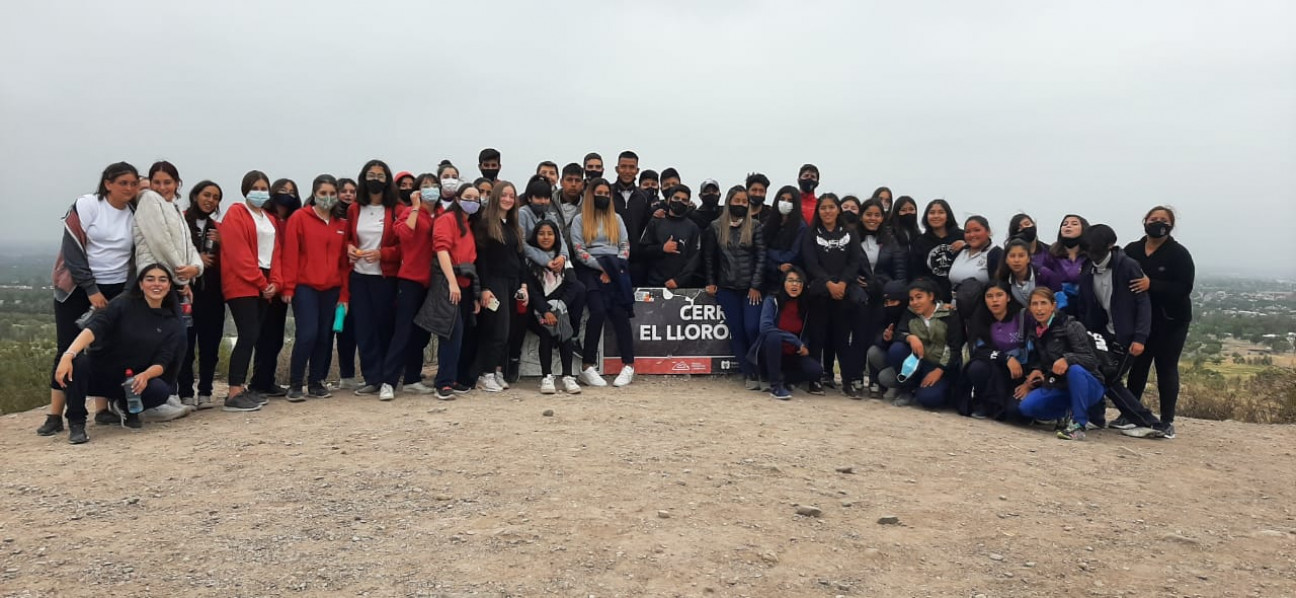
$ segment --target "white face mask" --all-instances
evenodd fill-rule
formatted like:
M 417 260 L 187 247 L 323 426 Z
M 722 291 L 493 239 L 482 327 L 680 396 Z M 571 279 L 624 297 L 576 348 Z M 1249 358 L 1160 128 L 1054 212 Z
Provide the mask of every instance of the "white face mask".
M 785 215 L 789 214 L 793 211 L 794 207 L 793 203 L 789 201 L 778 201 L 778 210 L 780 214 Z

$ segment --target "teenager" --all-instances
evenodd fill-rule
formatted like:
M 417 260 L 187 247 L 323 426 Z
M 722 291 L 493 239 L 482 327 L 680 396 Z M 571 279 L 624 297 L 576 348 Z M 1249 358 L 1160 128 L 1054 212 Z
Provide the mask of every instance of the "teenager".
M 1099 371 L 1099 363 L 1084 325 L 1065 314 L 1058 311 L 1054 294 L 1045 288 L 1036 288 L 1030 296 L 1030 310 L 1033 321 L 1027 328 L 1028 342 L 1034 347 L 1035 355 L 1026 383 L 1032 390 L 1024 396 L 1019 409 L 1024 416 L 1040 420 L 1054 420 L 1070 416 L 1071 420 L 1057 435 L 1064 440 L 1085 440 L 1089 410 L 1100 404 L 1105 389 Z
M 395 184 L 397 193 L 398 201 L 408 197 L 415 187 L 415 178 L 412 172 L 402 171 L 395 175 Z
M 793 267 L 780 274 L 781 288 L 765 297 L 762 307 L 759 335 L 743 359 L 762 371 L 770 383 L 770 396 L 778 400 L 791 400 L 790 387 L 802 382 L 812 383 L 820 380 L 822 369 L 818 360 L 813 357 L 805 340 L 806 326 L 809 310 L 802 300 L 806 277 L 799 268 Z
M 57 353 L 62 355 L 81 331 L 78 321 L 91 311 L 104 309 L 110 300 L 122 292 L 130 276 L 133 253 L 133 202 L 138 190 L 139 174 L 135 167 L 123 161 L 108 165 L 101 174 L 96 192 L 76 199 L 64 217 L 61 246 L 53 268 L 52 279 Z M 64 387 L 53 375 L 61 356 L 56 355 L 50 374 L 51 399 L 46 421 L 37 431 L 38 435 L 49 436 L 64 430 L 62 422 L 66 403 Z M 81 404 L 67 407 L 84 413 L 85 407 L 83 399 Z M 102 410 L 98 400 L 96 410 Z
M 217 183 L 204 180 L 193 187 L 189 194 L 189 207 L 183 214 L 194 248 L 204 266 L 202 274 L 188 285 L 192 291 L 192 326 L 188 327 L 186 353 L 179 370 L 179 395 L 181 402 L 199 409 L 208 409 L 214 406 L 212 402 L 213 383 L 226 316 L 225 303 L 221 288 L 220 261 L 220 236 L 218 221 L 223 192 Z M 193 366 L 195 357 L 198 357 L 197 392 L 195 396 L 195 376 Z
M 570 394 L 579 394 L 581 390 L 572 370 L 573 356 L 572 332 L 567 307 L 583 289 L 576 280 L 575 272 L 572 268 L 551 269 L 546 264 L 528 260 L 526 271 L 526 284 L 532 295 L 528 305 L 526 325 L 539 338 L 539 357 L 542 376 L 539 390 L 543 394 L 554 394 L 557 390 L 552 363 L 554 346 L 559 350 L 563 391 Z M 539 250 L 552 257 L 558 257 L 561 240 L 558 225 L 550 220 L 543 220 L 534 226 L 527 242 L 530 247 Z
M 262 172 L 254 170 L 245 174 L 241 183 L 241 192 L 246 201 L 230 207 L 221 223 L 220 263 L 222 291 L 237 330 L 237 340 L 231 353 L 228 374 L 229 391 L 224 401 L 223 411 L 258 411 L 267 400 L 256 392 L 244 388 L 248 369 L 261 334 L 269 302 L 277 295 L 278 287 L 270 276 L 276 255 L 278 230 L 269 212 L 270 188 L 268 177 Z
M 475 227 L 474 234 L 477 244 L 477 268 L 481 281 L 481 295 L 482 309 L 479 316 L 479 341 L 475 369 L 478 374 L 476 388 L 488 392 L 500 392 L 508 387 L 501 370 L 507 362 L 509 330 L 517 304 L 525 305 L 528 299 L 528 289 L 523 280 L 522 234 L 517 215 L 519 208 L 515 188 L 512 183 L 500 180 L 495 186 L 490 198 L 485 204 Z
M 633 290 L 629 278 L 630 242 L 625 223 L 614 209 L 612 186 L 606 179 L 596 178 L 587 183 L 581 211 L 573 221 L 571 229 L 573 251 L 577 262 L 577 273 L 586 290 L 586 303 L 589 313 L 583 345 L 583 365 L 579 381 L 589 386 L 602 387 L 607 385 L 596 369 L 599 345 L 605 321 L 610 320 L 615 334 L 623 366 L 613 383 L 618 388 L 632 383 L 634 374 L 634 346 L 630 320 L 633 316 Z
M 481 196 L 489 201 L 490 198 L 496 183 L 495 181 L 483 177 L 479 177 L 472 182 L 472 186 L 478 190 Z
M 144 409 L 153 408 L 165 403 L 172 390 L 171 380 L 184 348 L 184 327 L 179 318 L 170 275 L 162 265 L 153 264 L 141 269 L 137 283 L 130 292 L 111 301 L 87 320 L 85 327 L 61 354 L 53 378 L 68 393 L 67 416 L 69 427 L 69 443 L 78 444 L 89 441 L 85 428 L 87 396 L 107 397 L 109 411 L 118 416 L 124 427 L 138 428 L 142 425 L 139 416 L 128 408 L 123 380 L 132 379 L 132 391 L 140 396 Z M 91 354 L 83 352 L 93 346 L 95 351 Z
M 1062 294 L 1058 299 L 1058 308 L 1075 317 L 1080 317 L 1080 307 L 1079 284 L 1082 273 L 1088 263 L 1083 244 L 1084 237 L 1089 229 L 1089 222 L 1081 216 L 1068 213 L 1060 223 L 1056 240 L 1049 248 L 1046 266 L 1055 273 L 1062 287 Z
M 331 396 L 323 381 L 330 370 L 333 348 L 333 325 L 338 307 L 345 310 L 348 303 L 347 276 L 350 266 L 346 250 L 347 222 L 333 217 L 333 209 L 338 201 L 336 179 L 329 175 L 320 175 L 313 180 L 309 205 L 291 215 L 284 230 L 278 279 L 282 281 L 281 301 L 292 306 L 295 324 L 295 340 L 291 355 L 287 401 L 298 402 L 310 398 L 326 398 Z
M 287 314 L 289 305 L 277 294 L 270 298 L 262 323 L 262 330 L 257 343 L 250 385 L 255 390 L 263 397 L 277 398 L 286 396 L 288 389 L 278 384 L 276 378 L 279 356 L 284 344 Z M 303 206 L 294 180 L 284 178 L 274 181 L 270 187 L 270 207 L 267 211 L 277 231 L 276 243 L 281 246 L 284 238 L 283 234 L 288 218 Z M 276 292 L 281 292 L 283 287 L 281 280 L 274 279 Z M 281 254 L 281 247 L 275 251 Z
M 1010 219 L 1008 231 L 1008 241 L 1018 239 L 1026 243 L 1031 262 L 1038 268 L 1046 267 L 1048 260 L 1048 246 L 1038 239 L 1037 229 L 1034 219 L 1025 213 L 1018 213 Z
M 758 337 L 763 296 L 762 291 L 766 254 L 764 233 L 760 225 L 750 214 L 746 189 L 742 186 L 734 186 L 729 190 L 725 201 L 727 211 L 725 215 L 711 224 L 703 233 L 702 248 L 707 293 L 715 297 L 722 309 L 729 332 L 731 350 L 738 361 L 748 390 L 760 390 L 759 370 L 745 358 L 751 345 Z
M 915 200 L 908 196 L 900 196 L 893 204 L 886 217 L 886 226 L 891 234 L 910 256 L 906 269 L 912 279 L 917 273 L 916 263 L 912 256 L 911 249 L 921 235 L 917 221 L 917 208 Z
M 701 233 L 696 224 L 687 217 L 691 208 L 691 191 L 686 185 L 677 185 L 667 190 L 666 218 L 654 218 L 648 225 L 639 244 L 647 269 L 645 284 L 652 287 L 664 287 L 668 289 L 689 288 L 696 286 L 699 276 L 701 252 Z
M 949 402 L 949 390 L 960 367 L 964 333 L 959 313 L 939 299 L 940 288 L 931 280 L 923 279 L 912 283 L 909 290 L 909 304 L 894 332 L 894 341 L 888 351 L 886 363 L 888 367 L 878 374 L 882 387 L 896 390 L 894 405 L 905 406 L 915 402 L 929 409 L 941 408 Z
M 479 171 L 482 177 L 494 183 L 498 178 L 501 168 L 501 154 L 498 149 L 490 148 L 485 148 L 479 152 L 478 163 Z
M 560 180 L 559 169 L 556 163 L 546 159 L 538 164 L 535 174 L 542 176 L 550 184 L 553 189 L 557 190 Z
M 758 222 L 763 222 L 768 212 L 766 199 L 770 185 L 768 177 L 761 173 L 749 173 L 745 182 L 752 217 Z
M 604 177 L 604 166 L 602 156 L 595 152 L 589 152 L 583 159 L 583 173 L 586 180 L 591 182 L 595 179 Z
M 468 217 L 478 212 L 481 206 L 475 188 L 450 201 L 443 214 L 434 220 L 432 236 L 436 260 L 424 310 L 443 313 L 442 326 L 429 330 L 438 336 L 438 368 L 434 382 L 439 400 L 450 400 L 471 390 L 467 380 L 460 377 L 460 361 L 466 331 L 480 310 L 479 291 L 473 288 L 476 277 L 475 263 L 477 258 L 476 243 Z
M 865 353 L 869 376 L 871 382 L 869 390 L 871 397 L 893 400 L 899 397 L 899 389 L 888 389 L 884 396 L 879 373 L 888 367 L 887 358 L 890 347 L 896 339 L 896 330 L 903 315 L 907 313 L 908 291 L 909 283 L 905 281 L 893 280 L 886 283 L 883 287 L 881 305 L 881 315 L 875 326 L 879 332 L 871 339 Z
M 401 251 L 396 231 L 397 194 L 389 167 L 382 160 L 370 160 L 364 164 L 356 178 L 362 186 L 361 193 L 347 213 L 347 254 L 352 265 L 348 283 L 350 301 L 349 310 L 354 319 L 356 342 L 364 384 L 355 390 L 356 395 L 378 395 L 381 389 L 386 352 L 394 332 L 394 315 L 396 280 L 401 261 Z
M 819 184 L 820 178 L 819 169 L 813 164 L 808 163 L 801 166 L 798 173 L 797 182 L 801 192 L 800 201 L 800 207 L 804 221 L 812 223 L 818 210 L 819 200 L 814 193 Z
M 701 231 L 706 231 L 721 215 L 722 209 L 720 205 L 721 193 L 719 183 L 713 179 L 705 179 L 701 185 L 699 191 L 699 203 L 689 214 L 689 218 L 696 224 Z
M 652 218 L 654 199 L 636 186 L 635 181 L 639 171 L 639 157 L 634 151 L 626 150 L 619 154 L 617 164 L 615 168 L 616 178 L 612 185 L 612 193 L 615 209 L 624 222 L 631 241 L 631 276 L 634 283 L 639 286 L 644 282 L 647 266 L 640 251 L 635 251 L 645 229 Z
M 822 360 L 824 379 L 832 379 L 834 371 L 833 355 L 842 361 L 843 391 L 848 397 L 856 395 L 855 381 L 845 374 L 850 360 L 850 337 L 854 320 L 864 315 L 861 310 L 866 295 L 857 282 L 861 259 L 861 245 L 858 237 L 849 231 L 843 219 L 839 201 L 832 194 L 824 194 L 818 200 L 819 204 L 810 228 L 804 236 L 802 253 L 810 283 L 807 293 L 811 308 L 818 316 L 812 320 L 809 338 L 812 355 Z M 812 385 L 812 392 L 821 390 Z
M 804 236 L 807 226 L 797 205 L 799 198 L 797 188 L 790 186 L 783 186 L 775 193 L 774 198 L 761 223 L 764 234 L 767 251 L 764 280 L 767 292 L 777 292 L 784 275 L 794 267 L 803 267 L 804 263 L 801 257 Z
M 991 237 L 992 233 L 987 220 L 981 216 L 971 216 L 964 223 L 964 244 L 955 254 L 946 277 L 950 285 L 952 294 L 956 297 L 960 286 L 965 282 L 974 280 L 982 290 L 997 272 L 1002 261 L 1003 251 L 1000 247 L 994 245 Z
M 870 199 L 878 200 L 885 214 L 889 213 L 893 204 L 893 199 L 891 190 L 887 187 L 883 186 L 876 189 L 871 196 Z
M 337 388 L 347 390 L 353 390 L 359 387 L 356 377 L 356 357 L 357 349 L 354 316 L 349 308 L 344 319 L 342 331 L 336 335 L 336 347 L 338 358 L 339 383 Z M 349 217 L 351 205 L 355 203 L 358 196 L 359 187 L 354 180 L 347 178 L 339 178 L 338 183 L 338 203 L 334 209 L 334 218 L 345 220 Z
M 980 419 L 992 419 L 1002 421 L 1017 421 L 1021 419 L 1019 404 L 1030 389 L 1026 384 L 1025 369 L 1030 362 L 1026 336 L 1028 317 L 1024 307 L 1013 298 L 1009 282 L 997 280 L 987 287 L 977 306 L 969 306 L 972 315 L 968 324 L 969 333 L 968 341 L 971 357 L 966 366 L 956 407 L 960 414 Z
M 883 290 L 889 282 L 896 281 L 907 284 L 908 253 L 895 239 L 884 224 L 885 214 L 881 201 L 873 198 L 862 203 L 860 221 L 857 230 L 857 237 L 860 241 L 860 265 L 855 282 L 864 293 L 866 300 L 858 308 L 856 317 L 852 318 L 847 365 L 843 372 L 843 378 L 851 381 L 852 398 L 862 398 L 866 388 L 865 371 L 867 352 L 885 325 L 879 326 L 884 318 L 885 302 Z
M 1151 310 L 1150 332 L 1143 353 L 1135 358 L 1128 378 L 1128 389 L 1140 400 L 1145 388 L 1150 367 L 1155 363 L 1161 422 L 1165 425 L 1163 431 L 1166 438 L 1174 438 L 1175 413 L 1179 391 L 1179 361 L 1192 318 L 1191 295 L 1195 280 L 1195 267 L 1191 253 L 1171 235 L 1175 225 L 1176 215 L 1169 207 L 1155 206 L 1144 217 L 1145 237 L 1126 245 L 1126 256 L 1140 264 L 1144 277 L 1131 284 L 1134 291 L 1148 294 Z
M 1029 307 L 1029 295 L 1036 287 L 1044 287 L 1059 293 L 1062 289 L 1061 279 L 1048 267 L 1036 265 L 1033 260 L 1029 243 L 1020 237 L 1014 237 L 1008 241 L 1004 249 L 1004 256 L 994 277 L 995 280 L 1007 283 L 1011 296 L 1021 308 Z
M 557 208 L 561 214 L 565 244 L 569 249 L 571 245 L 570 226 L 576 215 L 581 212 L 581 202 L 584 195 L 585 185 L 584 170 L 578 163 L 569 163 L 563 167 L 560 182 L 560 187 L 557 194 Z
M 924 232 L 912 245 L 911 252 L 913 263 L 913 279 L 926 278 L 936 283 L 941 301 L 949 302 L 952 298 L 949 274 L 956 253 L 963 249 L 965 243 L 962 230 L 958 228 L 953 212 L 948 203 L 942 199 L 935 199 L 928 203 L 923 212 L 922 221 Z

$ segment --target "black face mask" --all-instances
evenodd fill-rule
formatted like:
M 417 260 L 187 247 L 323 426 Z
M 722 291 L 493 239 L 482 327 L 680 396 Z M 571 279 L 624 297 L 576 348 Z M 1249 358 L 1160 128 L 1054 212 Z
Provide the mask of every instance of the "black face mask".
M 908 214 L 901 214 L 897 216 L 897 221 L 905 228 L 911 229 L 917 226 L 917 213 L 910 213 Z
M 1035 227 L 1020 228 L 1015 237 L 1029 243 L 1031 243 L 1035 241 L 1037 237 L 1037 232 Z
M 603 176 L 603 170 L 595 170 L 585 169 L 585 176 L 587 180 L 592 180 Z
M 641 190 L 647 197 L 649 201 L 653 201 L 657 200 L 660 196 L 659 189 L 657 188 L 642 188 Z
M 272 199 L 273 204 L 279 206 L 287 208 L 290 213 L 302 207 L 302 203 L 301 200 L 291 194 L 285 193 L 278 193 L 273 196 Z
M 803 193 L 809 193 L 813 192 L 816 187 L 817 189 L 818 181 L 813 179 L 800 179 L 798 182 L 800 188 Z
M 1080 244 L 1081 238 L 1079 237 L 1071 238 L 1061 237 L 1060 239 L 1063 246 L 1067 248 L 1074 248 Z
M 898 322 L 906 308 L 903 304 L 892 306 L 888 306 L 884 307 L 884 314 L 885 322 L 890 323 L 898 323 Z
M 487 179 L 492 181 L 492 182 L 496 180 L 500 170 L 499 168 L 489 168 L 487 169 L 480 169 L 483 177 Z
M 368 193 L 373 194 L 381 194 L 387 187 L 387 182 L 382 180 L 374 179 L 369 179 L 365 181 L 365 188 Z
M 704 206 L 713 207 L 717 205 L 720 198 L 720 195 L 717 193 L 705 193 L 700 195 L 701 200 Z
M 859 215 L 851 211 L 843 211 L 840 216 L 840 219 L 843 224 L 847 226 L 853 226 L 859 223 Z
M 674 217 L 681 217 L 686 214 L 690 206 L 689 202 L 679 201 L 671 201 L 667 203 L 669 214 Z
M 729 205 L 728 208 L 730 215 L 736 218 L 743 218 L 747 216 L 748 212 L 748 206 L 742 205 Z
M 1103 245 L 1099 245 L 1095 246 L 1087 246 L 1087 254 L 1091 263 L 1097 264 L 1105 260 L 1109 255 L 1111 251 L 1111 248 Z
M 530 203 L 529 207 L 538 220 L 543 218 L 548 212 L 548 205 L 539 205 L 534 203 Z
M 597 209 L 602 210 L 607 209 L 611 204 L 612 199 L 610 196 L 600 195 L 593 196 L 594 201 L 594 205 Z
M 1164 222 L 1150 222 L 1145 224 L 1145 232 L 1149 238 L 1162 238 L 1168 236 L 1172 230 L 1172 226 L 1168 223 Z
M 755 206 L 759 206 L 764 205 L 766 198 L 765 196 L 758 196 L 749 194 L 749 201 L 751 205 Z

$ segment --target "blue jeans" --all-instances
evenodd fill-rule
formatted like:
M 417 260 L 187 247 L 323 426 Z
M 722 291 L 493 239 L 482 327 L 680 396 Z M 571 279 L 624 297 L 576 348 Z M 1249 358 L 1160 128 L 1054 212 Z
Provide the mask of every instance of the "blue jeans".
M 361 373 L 367 385 L 380 385 L 382 381 L 382 370 L 387 347 L 390 343 L 394 324 L 395 279 L 381 276 L 360 274 L 352 272 L 350 276 L 350 309 L 354 316 L 356 345 L 360 355 Z
M 788 355 L 783 354 L 784 342 L 776 335 L 768 335 L 764 340 L 762 349 L 768 380 L 772 386 L 783 385 L 792 385 L 802 382 L 819 381 L 823 372 L 822 367 L 818 360 L 809 355 L 803 356 L 794 354 Z
M 400 278 L 397 283 L 397 292 L 395 318 L 396 325 L 386 352 L 383 369 L 382 382 L 395 387 L 404 374 L 404 384 L 413 384 L 422 380 L 423 350 L 430 339 L 430 333 L 412 322 L 421 307 L 429 290 L 420 283 Z
M 720 288 L 715 297 L 722 309 L 730 336 L 731 349 L 740 364 L 740 369 L 743 375 L 750 378 L 758 375 L 755 365 L 749 362 L 746 357 L 751 344 L 755 342 L 759 334 L 760 317 L 762 308 L 762 304 L 752 305 L 748 297 L 747 291 L 742 291 Z
M 612 292 L 609 284 L 605 284 L 600 281 L 598 271 L 583 266 L 577 268 L 577 273 L 586 289 L 586 306 L 589 311 L 583 347 L 583 363 L 598 366 L 597 360 L 599 344 L 602 339 L 604 323 L 610 321 L 615 336 L 622 364 L 632 366 L 634 362 L 634 344 L 629 312 L 614 304 L 608 295 Z
M 1091 407 L 1102 400 L 1105 390 L 1103 384 L 1087 370 L 1081 366 L 1073 364 L 1066 371 L 1066 387 L 1039 388 L 1032 391 L 1021 401 L 1020 410 L 1023 415 L 1037 419 L 1058 419 L 1066 416 L 1069 411 L 1076 424 L 1085 425 L 1089 421 L 1088 412 Z
M 912 392 L 916 402 L 929 409 L 938 409 L 946 406 L 949 401 L 949 392 L 952 375 L 950 371 L 958 369 L 952 361 L 951 367 L 944 373 L 939 381 L 929 387 L 921 387 L 921 381 L 932 371 L 940 367 L 926 359 L 919 360 L 919 366 L 912 376 L 894 386 L 902 390 Z M 912 353 L 910 347 L 905 343 L 897 341 L 892 344 L 887 353 L 887 370 L 879 376 L 884 382 L 897 380 L 895 376 L 901 370 L 903 363 Z
M 332 326 L 341 288 L 319 290 L 299 284 L 295 290 L 292 302 L 295 325 L 295 342 L 292 349 L 289 382 L 291 388 L 302 388 L 308 361 L 310 366 L 310 375 L 306 381 L 312 384 L 322 383 L 328 373 L 331 364 L 333 337 Z
M 466 320 L 471 314 L 472 307 L 471 288 L 462 287 L 459 307 L 451 336 L 447 337 L 441 337 L 438 342 L 438 367 L 434 383 L 435 388 L 441 388 L 453 386 L 458 376 L 461 353 Z

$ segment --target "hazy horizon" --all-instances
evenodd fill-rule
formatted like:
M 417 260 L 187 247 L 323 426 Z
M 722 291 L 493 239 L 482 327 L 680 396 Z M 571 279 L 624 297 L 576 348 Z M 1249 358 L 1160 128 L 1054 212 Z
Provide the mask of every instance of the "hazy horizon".
M 0 198 L 9 217 L 0 222 L 0 240 L 24 245 L 59 240 L 59 218 L 75 197 L 93 191 L 104 165 L 123 159 L 144 170 L 156 158 L 175 162 L 187 187 L 205 178 L 223 185 L 226 207 L 237 200 L 240 175 L 253 167 L 306 186 L 320 172 L 353 177 L 369 158 L 384 158 L 394 170 L 431 171 L 445 157 L 475 178 L 477 150 L 489 146 L 503 151 L 502 178 L 522 184 L 542 159 L 564 164 L 598 150 L 610 166 L 623 148 L 638 151 L 643 169 L 678 168 L 693 190 L 706 177 L 734 186 L 750 171 L 764 172 L 776 186 L 792 183 L 802 162 L 820 166 L 823 191 L 867 196 L 879 185 L 924 202 L 944 196 L 960 219 L 983 213 L 1002 242 L 1010 215 L 1023 210 L 1039 220 L 1042 239 L 1051 240 L 1063 215 L 1072 211 L 1114 226 L 1123 244 L 1141 236 L 1141 217 L 1153 204 L 1172 204 L 1180 213 L 1175 236 L 1191 250 L 1201 273 L 1296 276 L 1296 238 L 1286 229 L 1296 212 L 1296 3 L 1101 2 L 1067 6 L 1012 2 L 989 5 L 942 2 L 908 4 L 747 2 L 547 5 L 510 1 L 481 5 L 412 6 L 401 3 L 269 3 L 217 5 L 143 1 L 95 3 L 57 2 L 15 4 L 1 24 L 0 151 L 8 176 L 0 178 Z

